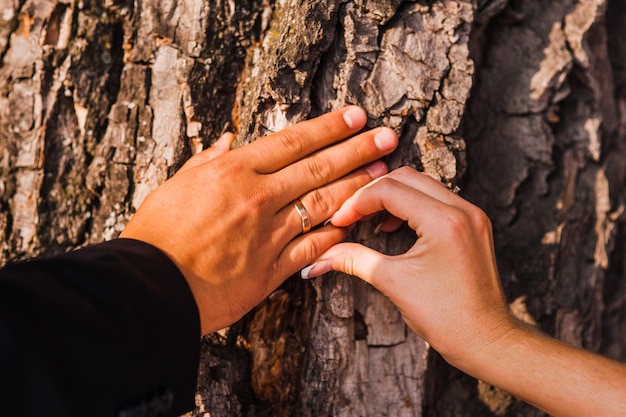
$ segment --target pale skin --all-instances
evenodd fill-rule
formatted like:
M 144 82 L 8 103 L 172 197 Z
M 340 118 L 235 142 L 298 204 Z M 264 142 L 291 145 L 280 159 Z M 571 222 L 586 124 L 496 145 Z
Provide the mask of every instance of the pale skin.
M 399 220 L 406 221 L 418 237 L 414 246 L 405 253 L 397 256 L 387 256 L 355 243 L 342 243 L 335 245 L 302 272 L 303 278 L 311 278 L 333 270 L 357 276 L 376 287 L 398 307 L 409 327 L 426 340 L 452 365 L 477 378 L 503 389 L 554 416 L 569 417 L 626 416 L 626 367 L 622 364 L 568 345 L 547 336 L 516 320 L 510 313 L 503 295 L 497 270 L 490 221 L 480 209 L 453 193 L 428 176 L 405 167 L 394 171 L 370 183 L 351 196 L 331 218 L 331 223 L 338 228 L 344 228 L 366 217 L 385 211 L 395 216 L 382 223 L 382 231 L 390 231 L 397 227 Z
M 149 195 L 119 237 L 144 241 L 160 249 L 173 260 L 187 280 L 199 309 L 202 335 L 212 332 L 234 323 L 266 297 L 291 275 L 297 272 L 335 244 L 345 240 L 348 230 L 327 225 L 302 235 L 302 221 L 291 202 L 299 198 L 309 212 L 312 226 L 318 226 L 330 217 L 350 195 L 370 181 L 387 173 L 387 166 L 378 160 L 395 149 L 398 140 L 393 131 L 383 127 L 359 133 L 366 123 L 366 114 L 361 108 L 351 106 L 290 127 L 282 131 L 259 139 L 247 146 L 229 151 L 233 135 L 224 135 L 213 147 L 193 157 L 171 178 Z

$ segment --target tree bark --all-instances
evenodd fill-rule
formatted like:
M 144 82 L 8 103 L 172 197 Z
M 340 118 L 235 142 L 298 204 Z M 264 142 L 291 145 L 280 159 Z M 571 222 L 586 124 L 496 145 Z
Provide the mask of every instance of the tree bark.
M 385 161 L 393 168 L 406 164 L 426 172 L 449 186 L 461 185 L 462 195 L 482 207 L 493 220 L 499 266 L 505 290 L 515 314 L 558 338 L 626 361 L 626 315 L 624 189 L 626 174 L 626 43 L 621 41 L 626 9 L 620 0 L 373 0 L 123 1 L 0 0 L 0 255 L 1 263 L 60 252 L 116 237 L 147 194 L 174 173 L 191 154 L 207 146 L 224 131 L 237 131 L 237 147 L 306 118 L 349 104 L 360 104 L 368 113 L 368 127 L 388 125 L 400 135 L 399 149 Z M 335 273 L 307 283 L 293 277 L 236 325 L 204 338 L 197 394 L 196 416 L 536 416 L 542 413 L 447 366 L 425 342 L 407 330 L 397 310 L 381 295 L 360 280 Z M 372 224 L 362 224 L 351 238 L 390 254 L 405 251 L 416 239 L 407 227 L 391 235 L 374 235 Z

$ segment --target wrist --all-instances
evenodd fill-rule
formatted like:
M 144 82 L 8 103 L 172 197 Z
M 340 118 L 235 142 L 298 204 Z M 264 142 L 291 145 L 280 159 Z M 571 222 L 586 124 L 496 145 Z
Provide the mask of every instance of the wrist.
M 439 352 L 446 361 L 453 366 L 474 377 L 480 378 L 484 371 L 499 358 L 503 357 L 517 345 L 526 339 L 529 332 L 536 331 L 509 313 L 489 326 L 480 326 L 468 332 L 468 336 L 462 343 L 456 343 L 448 349 Z

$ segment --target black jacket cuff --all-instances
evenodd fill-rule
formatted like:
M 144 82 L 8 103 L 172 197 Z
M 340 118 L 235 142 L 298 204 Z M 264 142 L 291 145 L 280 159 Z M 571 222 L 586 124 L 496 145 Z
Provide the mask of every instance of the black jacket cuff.
M 17 415 L 88 415 L 93 416 L 178 415 L 193 409 L 199 357 L 200 325 L 198 309 L 186 281 L 174 263 L 158 249 L 143 242 L 127 239 L 118 239 L 45 260 L 37 260 L 10 266 L 0 272 L 0 369 L 7 370 L 0 378 L 0 397 L 8 397 L 1 402 Z

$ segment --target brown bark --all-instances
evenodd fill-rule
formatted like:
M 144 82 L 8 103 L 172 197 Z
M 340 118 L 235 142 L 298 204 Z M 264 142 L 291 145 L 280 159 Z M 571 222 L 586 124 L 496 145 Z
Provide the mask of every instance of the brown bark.
M 626 43 L 620 41 L 626 10 L 619 0 L 446 0 L 424 1 L 381 0 L 273 1 L 112 1 L 0 0 L 0 258 L 4 262 L 57 252 L 115 237 L 147 194 L 177 170 L 187 157 L 227 130 L 238 131 L 238 146 L 295 122 L 353 102 L 368 110 L 368 126 L 389 125 L 400 135 L 400 148 L 386 160 L 392 168 L 405 164 L 423 170 L 450 186 L 460 184 L 464 195 L 487 211 L 493 221 L 499 263 L 506 294 L 517 314 L 564 340 L 626 360 L 624 262 L 626 235 L 623 222 L 626 118 Z M 195 415 L 228 416 L 421 416 L 533 416 L 542 414 L 499 391 L 450 369 L 424 342 L 408 331 L 396 309 L 374 289 L 354 278 L 333 273 L 308 283 L 293 277 L 241 322 L 204 339 Z M 400 253 L 415 239 L 407 228 L 388 236 L 374 235 L 370 224 L 363 224 L 351 237 L 386 253 Z

